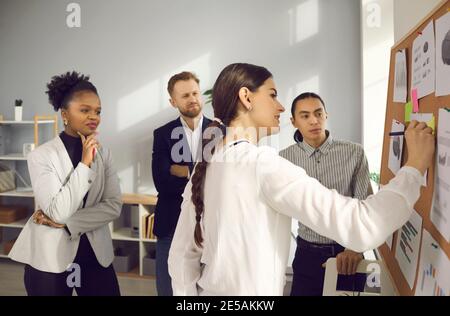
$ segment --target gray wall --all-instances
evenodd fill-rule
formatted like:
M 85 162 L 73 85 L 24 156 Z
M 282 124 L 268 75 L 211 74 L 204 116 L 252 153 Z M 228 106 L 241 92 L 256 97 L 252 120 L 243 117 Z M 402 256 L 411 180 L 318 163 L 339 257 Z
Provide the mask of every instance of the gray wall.
M 152 133 L 155 128 L 178 116 L 170 106 L 165 88 L 168 78 L 177 71 L 192 70 L 200 76 L 202 89 L 210 88 L 221 69 L 231 62 L 250 62 L 266 66 L 273 72 L 279 91 L 280 99 L 286 107 L 281 135 L 277 146 L 285 147 L 292 143 L 293 130 L 289 125 L 291 99 L 300 91 L 314 90 L 320 93 L 326 101 L 330 115 L 330 128 L 336 137 L 361 142 L 361 105 L 360 2 L 353 0 L 214 0 L 174 0 L 170 1 L 116 0 L 77 1 L 81 6 L 81 28 L 67 28 L 66 23 L 66 5 L 72 1 L 50 0 L 0 0 L 0 113 L 7 118 L 13 118 L 13 101 L 17 98 L 24 99 L 24 119 L 30 119 L 35 114 L 53 113 L 44 93 L 46 84 L 52 75 L 74 69 L 91 75 L 92 81 L 97 85 L 103 105 L 103 120 L 100 129 L 100 141 L 113 151 L 123 190 L 129 192 L 154 192 L 151 170 Z M 211 108 L 207 105 L 206 114 L 212 116 Z
M 406 35 L 423 19 L 437 6 L 444 0 L 394 0 L 394 30 L 395 42 L 399 41 Z

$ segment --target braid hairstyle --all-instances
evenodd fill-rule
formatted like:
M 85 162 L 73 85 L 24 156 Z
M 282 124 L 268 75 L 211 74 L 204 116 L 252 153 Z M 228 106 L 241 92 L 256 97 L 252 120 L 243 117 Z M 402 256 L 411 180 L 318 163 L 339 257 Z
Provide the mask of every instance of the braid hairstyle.
M 226 136 L 226 128 L 238 115 L 238 109 L 240 104 L 239 95 L 240 89 L 244 87 L 255 93 L 268 79 L 272 78 L 272 75 L 266 68 L 250 64 L 242 63 L 235 63 L 224 68 L 218 77 L 213 87 L 212 102 L 215 117 L 223 122 L 222 124 L 215 119 L 206 129 L 220 129 L 220 133 L 211 133 L 218 136 L 207 138 L 203 134 L 202 153 L 204 153 L 205 149 L 212 142 L 216 145 Z M 201 227 L 201 218 L 205 211 L 204 206 L 204 185 L 206 173 L 209 161 L 204 158 L 196 164 L 195 171 L 192 178 L 192 201 L 195 207 L 196 217 L 196 223 L 194 235 L 195 242 L 197 246 L 202 247 L 203 239 Z M 214 154 L 214 147 L 213 147 L 211 154 Z

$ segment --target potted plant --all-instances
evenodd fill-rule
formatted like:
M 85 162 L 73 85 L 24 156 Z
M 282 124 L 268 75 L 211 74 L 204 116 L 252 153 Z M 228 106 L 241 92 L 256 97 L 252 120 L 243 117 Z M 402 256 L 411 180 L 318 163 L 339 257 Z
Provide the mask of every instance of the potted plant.
M 205 100 L 205 104 L 209 104 L 212 103 L 212 89 L 210 89 L 206 91 L 202 94 L 206 97 L 207 97 L 206 102 Z
M 17 100 L 15 100 L 15 121 L 21 121 L 22 119 L 22 115 L 23 111 L 22 105 L 23 101 L 19 99 Z

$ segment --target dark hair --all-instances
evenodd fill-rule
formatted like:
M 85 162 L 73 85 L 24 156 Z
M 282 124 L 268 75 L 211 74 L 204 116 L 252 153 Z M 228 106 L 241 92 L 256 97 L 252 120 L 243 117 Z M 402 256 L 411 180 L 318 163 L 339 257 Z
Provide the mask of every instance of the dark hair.
M 200 82 L 198 78 L 194 73 L 184 71 L 186 72 L 183 72 L 173 75 L 169 80 L 167 89 L 169 94 L 172 95 L 172 93 L 174 89 L 175 84 L 179 81 L 184 81 L 193 80 L 199 84 Z
M 317 94 L 312 92 L 307 92 L 301 94 L 294 99 L 292 103 L 291 110 L 292 117 L 295 118 L 295 113 L 297 104 L 299 101 L 312 98 L 320 100 L 326 112 L 326 108 L 325 103 L 321 97 Z M 297 142 L 303 142 L 303 137 L 299 130 L 297 130 L 294 134 L 294 140 Z
M 221 137 L 207 139 L 203 139 L 203 150 L 212 141 L 217 143 L 225 136 L 226 128 L 237 115 L 240 102 L 239 97 L 239 90 L 244 87 L 248 88 L 250 91 L 255 92 L 262 86 L 267 79 L 272 78 L 272 75 L 266 68 L 254 65 L 242 63 L 236 63 L 228 66 L 222 70 L 213 87 L 212 102 L 215 117 L 221 120 L 223 125 L 214 120 L 207 128 L 221 128 Z M 196 223 L 194 236 L 196 244 L 201 248 L 203 240 L 200 223 L 204 208 L 203 194 L 204 192 L 204 183 L 208 161 L 203 159 L 195 166 L 195 172 L 192 179 L 192 201 L 195 207 L 196 215 Z
M 96 87 L 89 81 L 89 77 L 74 71 L 57 76 L 53 76 L 50 83 L 47 84 L 47 89 L 46 93 L 48 94 L 50 104 L 52 105 L 55 111 L 58 111 L 61 107 L 66 109 L 69 102 L 75 93 L 82 91 L 89 91 L 93 92 L 98 95 Z

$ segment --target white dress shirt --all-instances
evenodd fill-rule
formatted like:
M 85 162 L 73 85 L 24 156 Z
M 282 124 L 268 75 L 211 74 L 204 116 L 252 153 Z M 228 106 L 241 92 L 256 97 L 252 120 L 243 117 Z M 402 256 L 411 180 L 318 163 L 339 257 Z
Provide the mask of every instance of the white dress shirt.
M 276 151 L 269 147 L 258 147 L 246 142 L 217 151 L 208 166 L 204 186 L 204 212 L 201 222 L 204 240 L 202 249 L 194 243 L 195 209 L 191 199 L 192 181 L 188 182 L 183 197 L 182 209 L 169 254 L 169 267 L 174 295 L 271 295 L 282 295 L 290 244 L 291 217 L 295 218 L 319 233 L 354 251 L 360 252 L 380 246 L 391 233 L 398 229 L 407 221 L 420 194 L 420 189 L 423 178 L 419 171 L 410 167 L 403 167 L 394 179 L 376 194 L 363 201 L 339 195 L 336 191 L 325 188 L 316 179 L 309 177 L 303 169 L 280 157 Z
M 198 148 L 200 141 L 202 132 L 203 116 L 201 116 L 196 127 L 192 131 L 190 128 L 183 118 L 184 117 L 180 117 L 180 120 L 182 124 L 187 140 L 191 153 L 193 161 L 197 161 Z

